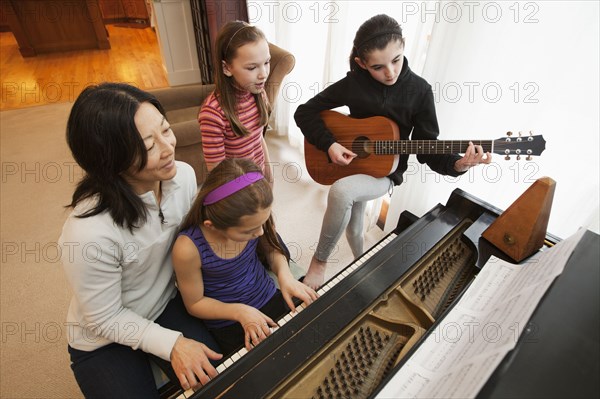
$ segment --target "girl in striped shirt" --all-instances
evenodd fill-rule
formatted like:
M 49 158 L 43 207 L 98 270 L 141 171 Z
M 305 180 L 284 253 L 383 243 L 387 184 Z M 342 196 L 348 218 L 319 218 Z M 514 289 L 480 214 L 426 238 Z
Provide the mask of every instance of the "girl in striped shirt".
M 181 228 L 173 248 L 172 255 L 178 286 L 189 314 L 203 319 L 221 347 L 224 359 L 244 345 L 249 350 L 271 334 L 270 327 L 276 327 L 275 321 L 295 308 L 292 298 L 297 298 L 308 304 L 317 298 L 316 291 L 293 278 L 288 266 L 289 254 L 277 238 L 271 213 L 273 197 L 271 188 L 257 164 L 245 159 L 228 159 L 221 162 L 208 176 Z M 277 289 L 273 280 L 267 273 L 269 267 L 277 277 L 281 290 Z
M 200 126 L 205 161 L 209 172 L 220 162 L 228 158 L 247 158 L 253 160 L 260 167 L 268 181 L 272 182 L 271 170 L 267 167 L 269 161 L 268 152 L 263 136 L 264 129 L 267 125 L 271 109 L 265 90 L 265 84 L 270 72 L 270 55 L 268 43 L 263 33 L 257 28 L 241 21 L 232 21 L 223 26 L 216 39 L 214 57 L 214 70 L 215 90 L 207 97 L 202 106 L 198 118 Z

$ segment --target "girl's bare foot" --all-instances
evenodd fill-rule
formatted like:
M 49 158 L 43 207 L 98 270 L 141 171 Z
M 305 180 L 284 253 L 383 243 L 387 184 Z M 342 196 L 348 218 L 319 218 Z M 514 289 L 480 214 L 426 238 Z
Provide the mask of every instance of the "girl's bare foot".
M 308 270 L 303 280 L 303 283 L 308 286 L 315 290 L 316 290 L 323 284 L 324 280 L 324 274 L 326 267 L 327 262 L 322 261 L 318 260 L 313 256 Z

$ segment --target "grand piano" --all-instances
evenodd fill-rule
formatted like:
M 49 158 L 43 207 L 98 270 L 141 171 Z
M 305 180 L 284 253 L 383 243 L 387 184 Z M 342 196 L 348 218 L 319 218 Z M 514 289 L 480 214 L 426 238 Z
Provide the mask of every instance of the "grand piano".
M 510 261 L 503 253 L 483 238 L 482 234 L 501 213 L 499 209 L 457 188 L 444 205 L 439 204 L 419 218 L 406 211 L 402 214 L 394 231 L 326 283 L 319 291 L 321 297 L 311 305 L 278 321 L 279 326 L 268 339 L 249 352 L 242 349 L 218 366 L 219 376 L 197 391 L 178 392 L 172 397 L 183 398 L 373 398 L 387 384 L 393 383 L 393 378 L 436 325 L 441 321 L 492 255 Z M 477 397 L 600 397 L 598 378 L 600 358 L 599 236 L 587 230 L 563 272 L 554 282 L 536 309 L 514 350 L 509 352 L 479 392 Z M 549 248 L 561 240 L 548 233 L 543 244 Z

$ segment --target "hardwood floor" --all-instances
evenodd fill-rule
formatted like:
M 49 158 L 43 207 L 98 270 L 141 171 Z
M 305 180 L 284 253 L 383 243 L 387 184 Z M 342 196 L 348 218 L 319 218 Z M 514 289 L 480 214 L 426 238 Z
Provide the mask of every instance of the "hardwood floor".
M 0 32 L 0 110 L 15 109 L 54 103 L 74 101 L 83 88 L 91 84 L 107 81 L 126 82 L 143 89 L 161 88 L 169 85 L 160 52 L 156 33 L 150 28 L 140 29 L 106 25 L 109 34 L 111 50 L 86 50 L 44 54 L 33 57 L 22 58 L 13 34 L 9 32 Z

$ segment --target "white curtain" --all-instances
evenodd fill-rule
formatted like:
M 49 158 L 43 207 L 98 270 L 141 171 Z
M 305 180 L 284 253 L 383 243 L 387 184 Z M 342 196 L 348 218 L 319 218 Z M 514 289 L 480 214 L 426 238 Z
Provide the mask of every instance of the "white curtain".
M 428 80 L 433 87 L 441 132 L 440 139 L 499 139 L 508 131 L 541 134 L 547 142 L 545 152 L 531 161 L 511 159 L 507 161 L 495 154 L 491 165 L 478 167 L 457 179 L 437 175 L 411 157 L 404 184 L 394 189 L 385 230 L 392 230 L 401 211 L 408 210 L 420 216 L 438 203 L 444 203 L 453 189 L 460 188 L 504 210 L 538 178 L 548 176 L 557 182 L 548 231 L 562 237 L 570 235 L 581 225 L 598 232 L 599 176 L 598 146 L 599 122 L 599 3 L 587 1 L 458 2 L 436 1 L 423 2 L 361 1 L 257 1 L 248 3 L 250 21 L 264 30 L 269 40 L 292 52 L 296 58 L 296 67 L 285 81 L 277 108 L 280 131 L 289 137 L 291 146 L 301 148 L 302 136 L 292 119 L 295 109 L 332 82 L 342 78 L 348 70 L 348 59 L 354 35 L 359 25 L 374 14 L 385 13 L 397 19 L 402 26 L 406 37 L 406 55 L 413 70 Z

